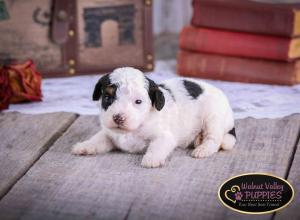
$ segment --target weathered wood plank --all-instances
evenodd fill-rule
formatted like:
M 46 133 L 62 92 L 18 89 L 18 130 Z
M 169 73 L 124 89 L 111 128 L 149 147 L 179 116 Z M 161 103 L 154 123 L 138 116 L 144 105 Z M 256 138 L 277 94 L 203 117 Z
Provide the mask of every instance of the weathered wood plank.
M 51 143 L 59 137 L 61 132 L 65 130 L 75 119 L 76 115 L 69 113 L 60 113 L 36 115 L 28 115 L 12 112 L 14 113 L 1 113 L 0 116 L 0 172 L 0 200 L 9 189 L 31 166 L 48 148 Z
M 217 190 L 224 180 L 241 173 L 250 172 L 267 172 L 283 177 L 293 151 L 293 147 L 300 125 L 300 115 L 295 115 L 281 119 L 273 120 L 267 119 L 257 120 L 250 118 L 237 121 L 237 128 L 238 142 L 236 148 L 231 152 L 222 151 L 207 159 L 194 159 L 189 156 L 186 151 L 178 150 L 174 153 L 166 167 L 157 169 L 147 169 L 140 167 L 142 155 L 132 155 L 118 152 L 114 152 L 104 155 L 85 157 L 74 156 L 70 154 L 70 149 L 73 144 L 90 136 L 97 131 L 97 117 L 82 116 L 74 122 L 68 130 L 40 159 L 13 188 L 0 203 L 0 219 L 115 219 L 237 219 L 252 218 L 254 217 L 237 213 L 228 209 L 221 204 L 217 197 Z M 272 215 L 262 215 L 255 218 L 270 219 Z
M 286 208 L 282 210 L 277 212 L 275 216 L 275 220 L 299 220 L 300 218 L 300 141 L 298 138 L 298 143 L 296 151 L 293 159 L 291 168 L 288 176 L 288 180 L 293 186 L 295 190 L 295 195 L 294 199 L 290 205 Z

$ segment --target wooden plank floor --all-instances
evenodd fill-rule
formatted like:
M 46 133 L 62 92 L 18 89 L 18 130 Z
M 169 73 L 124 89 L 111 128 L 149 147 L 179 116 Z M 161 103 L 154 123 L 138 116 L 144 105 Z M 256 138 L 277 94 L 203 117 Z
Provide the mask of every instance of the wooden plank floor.
M 6 166 L 1 166 L 0 175 L 9 187 L 9 192 L 0 200 L 0 219 L 271 219 L 299 219 L 300 195 L 300 178 L 299 174 L 300 160 L 300 146 L 299 142 L 300 122 L 300 115 L 293 115 L 280 119 L 258 119 L 248 118 L 236 121 L 236 130 L 238 138 L 238 142 L 234 150 L 229 152 L 222 151 L 209 158 L 203 159 L 194 159 L 189 156 L 189 150 L 176 150 L 173 154 L 165 167 L 156 169 L 146 169 L 139 166 L 143 155 L 135 155 L 118 152 L 113 152 L 105 155 L 82 157 L 70 155 L 70 149 L 73 144 L 85 139 L 94 134 L 98 129 L 98 119 L 94 116 L 81 116 L 59 113 L 55 116 L 51 115 L 33 116 L 19 115 L 15 120 L 15 125 L 26 124 L 24 117 L 28 117 L 29 123 L 40 124 L 38 128 L 40 133 L 48 131 L 49 138 L 58 127 L 62 130 L 68 129 L 55 141 L 40 141 L 39 138 L 34 139 L 35 132 L 13 135 L 13 132 L 4 131 L 9 115 L 3 114 L 0 118 L 0 137 L 6 141 L 0 143 L 0 154 L 10 145 L 15 146 L 24 139 L 28 140 L 32 139 L 34 144 L 27 144 L 26 150 L 33 146 L 33 151 L 40 149 L 38 158 L 32 159 L 25 163 L 26 171 L 19 172 L 17 178 L 10 179 Z M 265 172 L 288 178 L 295 188 L 297 194 L 293 203 L 285 209 L 275 214 L 259 215 L 254 216 L 237 213 L 228 209 L 221 204 L 217 197 L 217 189 L 227 178 L 246 172 Z M 13 153 L 0 157 L 0 165 L 7 164 L 11 168 Z M 17 165 L 20 170 L 23 162 Z
M 290 220 L 295 219 L 299 220 L 300 218 L 300 143 L 299 139 L 300 137 L 298 135 L 298 144 L 296 150 L 295 148 L 294 158 L 291 159 L 294 161 L 292 161 L 289 173 L 287 174 L 288 176 L 288 180 L 294 187 L 295 185 L 295 197 L 293 202 L 285 209 L 280 212 L 276 213 L 276 215 L 275 220 Z
M 1 169 L 0 174 L 0 199 L 8 190 L 30 167 L 51 145 L 68 126 L 76 119 L 76 114 L 64 113 L 43 114 L 35 116 L 13 113 L 8 113 L 4 114 L 0 114 L 0 165 Z

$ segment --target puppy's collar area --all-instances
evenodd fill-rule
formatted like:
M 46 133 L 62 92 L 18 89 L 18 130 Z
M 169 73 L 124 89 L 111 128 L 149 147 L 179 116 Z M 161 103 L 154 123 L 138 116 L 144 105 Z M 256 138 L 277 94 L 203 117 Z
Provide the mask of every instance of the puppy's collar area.
M 174 102 L 176 101 L 175 97 L 173 93 L 170 88 L 169 88 L 165 85 L 164 84 L 160 84 L 159 87 L 163 89 L 168 92 L 168 93 L 171 97 Z

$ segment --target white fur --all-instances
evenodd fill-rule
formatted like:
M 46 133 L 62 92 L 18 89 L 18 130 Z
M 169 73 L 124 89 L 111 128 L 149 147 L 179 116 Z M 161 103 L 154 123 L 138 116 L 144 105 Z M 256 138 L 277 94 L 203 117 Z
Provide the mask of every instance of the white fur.
M 101 108 L 101 99 L 99 99 L 101 130 L 89 140 L 76 144 L 72 150 L 72 154 L 88 154 L 105 153 L 117 148 L 130 153 L 146 152 L 141 163 L 143 167 L 158 167 L 164 165 L 168 156 L 177 147 L 181 147 L 185 148 L 191 143 L 195 142 L 195 147 L 191 155 L 196 158 L 206 157 L 211 155 L 216 152 L 221 148 L 228 150 L 232 149 L 236 141 L 235 137 L 228 133 L 234 126 L 233 112 L 225 95 L 218 89 L 202 81 L 198 80 L 185 79 L 197 83 L 202 88 L 204 92 L 194 99 L 189 95 L 183 84 L 183 78 L 176 78 L 165 81 L 163 84 L 172 91 L 173 97 L 167 90 L 160 88 L 164 95 L 165 99 L 165 106 L 159 111 L 152 106 L 148 93 L 149 84 L 142 72 L 133 68 L 126 67 L 117 69 L 110 74 L 111 83 L 118 85 L 117 94 L 117 99 L 106 111 Z M 113 114 L 122 113 L 126 119 L 125 124 L 123 129 L 118 129 L 112 120 Z M 137 98 L 144 102 L 140 105 L 134 104 Z M 202 141 L 198 136 L 202 135 Z

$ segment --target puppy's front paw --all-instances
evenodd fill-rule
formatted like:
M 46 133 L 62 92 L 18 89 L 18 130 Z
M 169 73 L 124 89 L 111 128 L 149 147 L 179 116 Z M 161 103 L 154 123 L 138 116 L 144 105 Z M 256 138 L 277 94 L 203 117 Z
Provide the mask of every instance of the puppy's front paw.
M 153 155 L 154 154 L 145 154 L 142 160 L 141 165 L 146 168 L 154 168 L 163 166 L 165 163 L 165 159 L 162 159 Z
M 217 152 L 217 151 L 212 148 L 205 146 L 205 147 L 200 145 L 200 146 L 197 147 L 192 151 L 191 156 L 195 158 L 201 158 L 208 157 Z
M 97 152 L 96 147 L 89 145 L 88 143 L 82 142 L 83 143 L 78 143 L 74 145 L 71 152 L 73 153 L 71 154 L 78 155 L 95 155 Z

